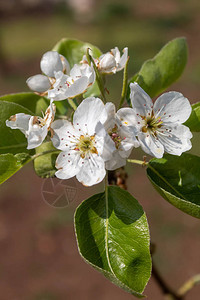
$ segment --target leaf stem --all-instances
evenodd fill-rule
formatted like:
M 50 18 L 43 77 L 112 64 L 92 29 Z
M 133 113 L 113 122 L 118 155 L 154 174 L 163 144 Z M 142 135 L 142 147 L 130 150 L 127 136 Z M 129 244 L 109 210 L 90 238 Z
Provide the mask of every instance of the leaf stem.
M 57 153 L 55 152 L 59 153 L 61 152 L 57 149 L 51 149 L 53 150 L 48 150 L 34 155 L 30 158 L 33 160 L 41 156 L 52 153 Z
M 139 160 L 131 159 L 126 160 L 131 163 L 140 164 L 138 165 L 147 166 L 148 164 L 148 162 L 143 161 Z
M 195 285 L 200 284 L 200 274 L 198 274 L 194 276 L 187 281 L 179 288 L 178 293 L 179 296 L 185 296 Z
M 129 57 L 128 57 L 124 70 L 123 79 L 123 83 L 121 97 L 119 106 L 119 110 L 121 108 L 124 102 L 126 96 L 128 83 L 128 69 Z
M 87 59 L 89 63 L 90 66 L 92 62 L 92 64 L 96 75 L 96 80 L 100 91 L 102 96 L 103 101 L 106 102 L 105 91 L 103 79 L 100 73 L 99 72 L 97 67 L 94 61 L 92 56 L 89 54 L 89 50 L 90 50 L 88 47 L 86 54 Z
M 68 100 L 69 105 L 73 108 L 74 112 L 77 108 L 77 107 L 75 103 L 72 99 L 68 99 Z

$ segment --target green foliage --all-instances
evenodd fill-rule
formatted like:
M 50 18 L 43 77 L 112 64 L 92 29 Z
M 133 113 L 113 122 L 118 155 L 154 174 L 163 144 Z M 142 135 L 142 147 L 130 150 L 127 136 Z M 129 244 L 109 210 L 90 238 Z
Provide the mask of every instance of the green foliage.
M 32 114 L 32 112 L 20 105 L 15 103 L 4 101 L 0 101 L 0 154 L 7 153 L 14 153 L 14 154 L 22 152 L 28 152 L 27 147 L 27 140 L 24 135 L 20 130 L 16 129 L 12 129 L 6 126 L 6 120 L 8 120 L 11 116 L 16 114 L 19 113 Z
M 57 169 L 55 168 L 55 164 L 57 156 L 60 151 L 55 148 L 54 147 L 52 143 L 53 142 L 46 142 L 37 147 L 36 150 L 36 157 L 34 160 L 34 167 L 37 175 L 43 178 L 55 177 L 54 176 L 54 175 Z M 45 153 L 47 154 L 42 154 Z
M 152 59 L 146 61 L 142 66 L 139 72 L 131 78 L 129 83 L 132 82 L 136 82 L 152 97 L 156 96 L 162 92 L 180 77 L 186 65 L 187 61 L 187 56 L 188 52 L 187 45 L 185 38 L 176 38 L 165 45 L 156 56 Z M 127 99 L 130 103 L 130 89 L 128 89 Z
M 189 127 L 191 131 L 195 132 L 199 132 L 200 130 L 200 102 L 193 104 L 192 107 L 192 112 L 189 118 L 185 123 L 185 125 Z
M 4 154 L 0 155 L 0 184 L 4 182 L 14 174 L 20 169 L 28 162 L 32 159 L 31 158 L 27 153 L 22 153 L 14 155 L 10 153 L 6 153 L 8 154 Z
M 107 191 L 100 194 L 97 194 L 86 200 L 78 207 L 75 216 L 75 226 L 79 250 L 84 259 L 97 270 L 101 272 L 114 283 L 137 297 L 142 297 L 142 293 L 149 279 L 151 272 L 151 260 L 149 250 L 149 230 L 145 214 L 142 208 L 137 201 L 126 191 L 114 186 L 109 186 Z
M 47 98 L 43 97 L 40 96 L 30 92 L 31 93 L 22 93 L 3 95 L 5 96 L 0 97 L 0 101 L 4 101 L 11 102 L 18 104 L 26 108 L 33 113 L 30 114 L 41 115 L 41 111 L 45 111 L 46 109 L 49 105 L 49 101 Z
M 147 175 L 149 179 L 155 188 L 160 194 L 166 200 L 179 209 L 188 214 L 197 218 L 200 218 L 200 158 L 196 156 L 187 153 L 183 153 L 180 157 L 170 155 L 166 155 L 161 159 L 153 159 L 149 162 L 147 170 Z

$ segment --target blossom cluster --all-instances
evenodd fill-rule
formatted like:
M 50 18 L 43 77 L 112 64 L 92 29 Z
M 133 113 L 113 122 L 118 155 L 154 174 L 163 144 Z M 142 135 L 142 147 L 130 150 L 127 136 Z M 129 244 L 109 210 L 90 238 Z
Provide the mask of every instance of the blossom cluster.
M 61 151 L 57 158 L 56 163 L 57 172 L 54 174 L 61 179 L 67 179 L 74 176 L 87 187 L 101 182 L 105 176 L 107 170 L 114 170 L 125 165 L 127 159 L 134 148 L 140 147 L 148 154 L 157 158 L 162 158 L 165 152 L 175 155 L 180 155 L 191 148 L 191 141 L 192 135 L 188 127 L 182 124 L 190 117 L 191 107 L 189 101 L 179 92 L 167 92 L 158 97 L 154 104 L 148 94 L 135 82 L 130 84 L 130 96 L 132 107 L 125 107 L 116 111 L 114 103 L 109 102 L 105 103 L 98 97 L 89 97 L 83 100 L 74 112 L 73 120 L 55 119 L 56 107 L 54 101 L 72 99 L 84 93 L 95 81 L 96 76 L 93 64 L 88 62 L 85 55 L 79 64 L 75 64 L 70 70 L 70 65 L 66 58 L 55 51 L 49 51 L 43 55 L 40 64 L 42 73 L 28 78 L 27 84 L 31 90 L 40 95 L 50 99 L 50 104 L 43 117 L 27 115 L 22 113 L 16 114 L 6 121 L 6 125 L 12 129 L 19 129 L 25 134 L 28 144 L 27 148 L 32 149 L 40 146 L 47 136 L 50 130 L 53 146 Z M 99 73 L 103 75 L 116 73 L 124 68 L 128 59 L 128 48 L 124 48 L 122 57 L 119 50 L 116 46 L 115 48 L 92 61 Z

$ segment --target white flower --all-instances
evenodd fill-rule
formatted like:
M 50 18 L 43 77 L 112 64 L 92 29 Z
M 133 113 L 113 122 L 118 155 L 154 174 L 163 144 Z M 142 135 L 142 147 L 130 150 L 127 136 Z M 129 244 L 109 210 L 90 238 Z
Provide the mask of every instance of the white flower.
M 65 57 L 59 54 L 58 52 L 54 51 L 48 51 L 43 55 L 41 60 L 40 62 L 40 66 L 42 71 L 45 75 L 38 74 L 30 77 L 27 80 L 27 84 L 30 89 L 40 94 L 46 94 L 49 89 L 54 85 L 55 81 L 55 72 L 59 72 L 60 71 L 68 75 L 70 71 L 70 67 L 68 62 Z
M 110 160 L 106 162 L 106 169 L 110 170 L 114 170 L 125 165 L 126 164 L 126 160 L 129 156 L 130 155 L 133 148 L 133 147 L 137 147 L 140 145 L 139 144 L 133 132 L 130 132 L 126 126 L 121 122 L 119 114 L 115 112 L 115 107 L 113 103 L 108 103 L 104 106 L 107 112 L 107 118 L 105 122 L 104 121 L 104 126 L 112 141 L 115 149 Z
M 111 49 L 111 51 L 101 55 L 99 58 L 95 59 L 94 60 L 95 63 L 100 73 L 105 74 L 113 74 L 121 70 L 125 67 L 128 57 L 128 49 L 126 46 L 123 50 L 123 54 L 124 55 L 120 56 L 120 52 L 117 46 L 113 49 Z M 84 55 L 82 60 L 81 63 L 84 64 L 88 64 L 88 62 L 86 56 Z
M 25 135 L 27 139 L 28 143 L 28 145 L 27 149 L 32 149 L 38 147 L 43 142 L 46 137 L 48 132 L 51 128 L 50 127 L 54 119 L 56 107 L 52 102 L 49 107 L 47 109 L 43 118 L 35 116 L 28 115 L 23 113 L 20 113 L 10 117 L 10 119 L 6 121 L 6 125 L 11 128 L 14 129 L 20 129 Z
M 95 79 L 95 74 L 93 68 L 88 65 L 84 64 L 79 66 L 80 65 L 75 64 L 73 68 L 71 70 L 69 75 L 65 75 L 63 72 L 59 71 L 60 72 L 55 72 L 55 82 L 53 86 L 53 88 L 48 91 L 48 97 L 54 101 L 58 100 L 62 100 L 68 98 L 73 98 L 79 95 L 84 93 L 90 85 L 92 85 Z
M 184 97 L 181 93 L 175 92 L 167 92 L 158 97 L 154 104 L 148 94 L 136 83 L 131 83 L 130 86 L 131 92 L 130 96 L 133 108 L 126 108 L 130 111 L 126 118 L 122 115 L 123 122 L 125 122 L 127 126 L 135 126 L 138 139 L 143 150 L 147 153 L 161 159 L 165 151 L 171 154 L 180 156 L 184 152 L 189 150 L 192 146 L 190 140 L 192 138 L 192 134 L 187 126 L 182 125 L 189 117 L 191 113 L 191 106 L 187 98 Z
M 58 120 L 52 123 L 53 134 L 52 141 L 55 147 L 63 151 L 58 156 L 56 163 L 56 166 L 58 170 L 55 175 L 61 179 L 67 179 L 75 176 L 83 185 L 90 186 L 96 184 L 102 181 L 105 175 L 105 161 L 110 159 L 114 148 L 112 143 L 101 122 L 105 122 L 107 115 L 103 102 L 97 98 L 91 97 L 82 101 L 75 112 L 73 118 L 73 125 L 71 122 L 64 120 Z
M 128 49 L 127 47 L 123 49 L 123 54 L 124 55 L 120 56 L 120 52 L 117 46 L 113 49 L 111 49 L 111 51 L 104 54 L 99 57 L 99 59 L 95 60 L 95 62 L 97 66 L 99 71 L 104 74 L 112 74 L 117 72 L 121 70 L 125 67 L 128 57 Z

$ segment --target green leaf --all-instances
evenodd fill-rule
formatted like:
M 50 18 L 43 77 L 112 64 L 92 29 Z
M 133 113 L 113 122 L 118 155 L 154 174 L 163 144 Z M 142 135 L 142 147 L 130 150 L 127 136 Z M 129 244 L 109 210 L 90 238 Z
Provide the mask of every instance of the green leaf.
M 152 59 L 145 61 L 140 70 L 137 74 L 132 77 L 129 83 L 136 81 L 146 92 L 150 97 L 154 97 L 162 92 L 180 77 L 186 65 L 188 52 L 186 38 L 176 38 L 165 45 L 156 56 Z M 130 103 L 130 89 L 128 89 L 127 98 Z
M 26 149 L 27 147 L 27 140 L 24 135 L 20 130 L 16 129 L 12 129 L 6 126 L 6 120 L 10 118 L 10 116 L 14 115 L 18 113 L 23 113 L 31 115 L 33 113 L 21 105 L 15 103 L 4 101 L 0 101 L 0 154 L 7 153 L 15 153 L 13 154 L 24 152 L 28 152 L 30 151 Z
M 0 97 L 0 101 L 4 101 L 11 102 L 18 104 L 28 109 L 35 115 L 41 115 L 41 111 L 45 112 L 46 109 L 49 105 L 49 101 L 47 98 L 43 97 L 40 96 L 33 93 L 19 93 L 15 94 L 11 94 L 5 95 Z
M 160 194 L 161 196 L 173 205 L 184 212 L 196 218 L 200 218 L 200 157 L 186 153 L 184 153 L 179 157 L 171 155 L 166 155 L 161 159 L 153 159 L 149 162 L 147 170 L 147 175 L 149 179 L 155 188 Z
M 200 130 L 200 102 L 193 104 L 192 107 L 192 112 L 189 118 L 185 123 L 185 125 L 189 127 L 191 131 L 195 132 L 199 132 Z
M 43 178 L 55 177 L 54 176 L 57 169 L 55 167 L 56 158 L 60 151 L 53 146 L 52 142 L 46 142 L 37 147 L 36 150 L 36 155 L 34 161 L 34 167 L 37 175 Z
M 0 155 L 0 184 L 4 182 L 14 174 L 20 169 L 27 163 L 31 160 L 31 157 L 26 153 L 21 153 L 14 155 L 10 153 L 6 153 L 8 154 L 4 154 Z
M 134 295 L 138 297 L 143 297 L 142 293 L 149 279 L 151 272 L 151 260 L 149 250 L 149 245 L 150 241 L 148 225 L 144 211 L 137 201 L 126 191 L 114 186 L 108 186 L 107 191 L 93 196 L 82 203 L 77 209 L 75 215 L 75 227 L 79 251 L 82 256 L 89 264 L 102 273 L 115 284 Z
M 82 59 L 84 54 L 85 56 L 88 48 L 92 49 L 92 56 L 95 58 L 101 56 L 102 52 L 95 46 L 89 43 L 86 43 L 75 39 L 71 39 L 65 38 L 61 40 L 54 46 L 54 48 L 53 49 L 61 54 L 66 57 L 70 64 L 71 68 L 72 68 L 74 64 L 79 64 Z M 100 93 L 99 89 L 97 84 L 94 84 L 94 85 L 90 87 L 84 96 L 84 98 L 92 96 L 98 96 Z

